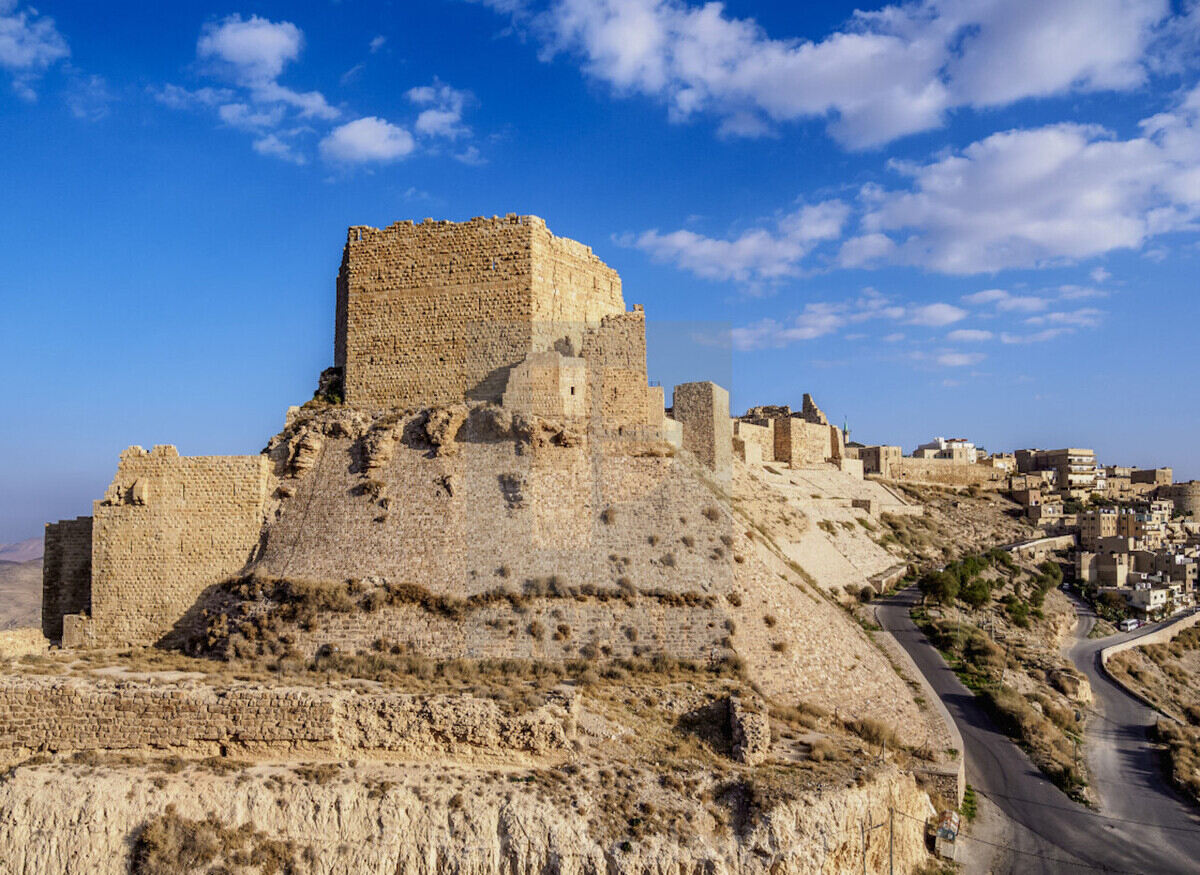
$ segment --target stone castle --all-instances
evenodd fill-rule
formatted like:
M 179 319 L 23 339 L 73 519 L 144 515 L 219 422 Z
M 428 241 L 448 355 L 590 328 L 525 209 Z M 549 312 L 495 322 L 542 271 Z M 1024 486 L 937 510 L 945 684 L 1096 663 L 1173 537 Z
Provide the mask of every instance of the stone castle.
M 494 404 L 525 417 L 552 421 L 592 442 L 680 440 L 681 425 L 665 417 L 663 389 L 647 385 L 644 313 L 640 306 L 626 312 L 618 275 L 582 244 L 553 235 L 539 217 L 510 215 L 462 222 L 398 222 L 387 228 L 350 227 L 337 280 L 333 389 L 350 409 L 408 411 L 473 403 Z M 122 454 L 116 476 L 91 515 L 46 526 L 43 626 L 46 637 L 65 646 L 116 646 L 152 643 L 168 631 L 206 588 L 229 578 L 248 565 L 263 545 L 268 517 L 289 494 L 269 456 L 181 457 L 172 446 L 156 446 L 149 452 L 134 446 Z M 728 396 L 717 387 L 680 387 L 680 415 L 695 418 L 688 445 L 711 465 L 728 467 Z

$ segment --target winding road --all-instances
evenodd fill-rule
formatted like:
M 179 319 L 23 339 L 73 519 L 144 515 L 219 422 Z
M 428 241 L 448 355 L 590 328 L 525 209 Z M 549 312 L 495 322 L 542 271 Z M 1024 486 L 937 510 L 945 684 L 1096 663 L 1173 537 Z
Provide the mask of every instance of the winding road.
M 1099 674 L 1096 664 L 1101 642 L 1081 638 L 1073 650 L 1083 662 L 1097 702 L 1097 715 L 1091 722 L 1096 739 L 1091 763 L 1101 784 L 1097 789 L 1106 809 L 1097 813 L 1071 800 L 1051 783 L 1016 744 L 995 728 L 987 713 L 910 619 L 909 612 L 920 596 L 913 587 L 878 602 L 876 613 L 883 628 L 904 647 L 949 711 L 964 739 L 967 780 L 998 807 L 1013 824 L 999 871 L 1030 873 L 1066 873 L 1100 871 L 1139 873 L 1192 873 L 1200 871 L 1200 821 L 1163 782 L 1159 767 L 1146 740 L 1146 727 L 1152 722 L 1151 711 Z M 1104 646 L 1154 630 L 1105 639 Z M 1084 637 L 1092 626 L 1079 623 Z

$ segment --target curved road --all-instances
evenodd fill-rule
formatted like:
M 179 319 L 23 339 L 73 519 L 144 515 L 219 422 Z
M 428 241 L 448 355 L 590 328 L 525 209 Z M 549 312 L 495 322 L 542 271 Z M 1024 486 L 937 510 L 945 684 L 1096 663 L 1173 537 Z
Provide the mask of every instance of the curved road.
M 1069 651 L 1069 657 L 1090 682 L 1094 696 L 1093 716 L 1087 727 L 1088 763 L 1103 813 L 1111 817 L 1141 821 L 1146 840 L 1163 847 L 1174 847 L 1182 836 L 1187 841 L 1200 827 L 1200 819 L 1193 808 L 1170 784 L 1164 772 L 1161 756 L 1149 740 L 1149 731 L 1159 715 L 1112 681 L 1101 667 L 1100 651 L 1115 643 L 1144 636 L 1169 623 L 1161 623 L 1130 633 L 1093 640 L 1086 638 L 1097 618 L 1089 605 L 1073 600 L 1079 618 L 1076 641 Z M 1193 855 L 1193 868 L 1200 867 L 1200 857 Z
M 1016 745 L 994 727 L 992 721 L 971 692 L 965 688 L 909 617 L 909 611 L 919 597 L 914 587 L 879 601 L 876 613 L 883 628 L 905 648 L 947 708 L 964 738 L 967 780 L 994 803 L 1016 826 L 1010 840 L 1009 871 L 1025 873 L 1070 873 L 1094 871 L 1141 873 L 1196 872 L 1200 866 L 1200 826 L 1193 818 L 1177 830 L 1175 815 L 1149 814 L 1142 807 L 1131 815 L 1105 816 L 1074 802 L 1054 786 Z M 1154 778 L 1152 773 L 1142 772 L 1143 785 Z M 1100 683 L 1101 695 L 1108 701 L 1109 691 Z

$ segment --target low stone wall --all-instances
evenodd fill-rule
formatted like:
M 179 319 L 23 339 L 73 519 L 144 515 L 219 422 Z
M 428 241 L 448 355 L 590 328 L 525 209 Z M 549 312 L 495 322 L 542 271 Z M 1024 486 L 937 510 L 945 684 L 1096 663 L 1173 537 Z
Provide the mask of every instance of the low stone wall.
M 259 755 L 303 750 L 334 754 L 438 756 L 528 753 L 541 756 L 565 749 L 569 742 L 566 726 L 570 709 L 565 700 L 518 716 L 504 715 L 494 701 L 469 697 L 350 692 L 315 688 L 243 686 L 216 688 L 194 684 L 153 684 L 140 682 L 39 677 L 7 677 L 0 686 L 0 761 L 14 761 L 36 752 L 158 749 L 200 754 L 252 751 Z
M 895 481 L 948 486 L 965 486 L 978 485 L 988 488 L 1000 488 L 1005 476 L 1005 471 L 988 466 L 950 461 L 941 459 L 918 459 L 907 457 L 891 461 L 889 469 L 889 478 Z
M 1200 622 L 1200 613 L 1193 613 L 1153 632 L 1127 640 L 1103 649 L 1101 653 L 1102 664 L 1106 667 L 1110 658 L 1116 654 L 1137 647 L 1168 642 L 1181 632 Z
M 12 659 L 44 652 L 49 649 L 49 642 L 38 628 L 30 627 L 24 627 L 15 629 L 0 631 L 0 659 Z

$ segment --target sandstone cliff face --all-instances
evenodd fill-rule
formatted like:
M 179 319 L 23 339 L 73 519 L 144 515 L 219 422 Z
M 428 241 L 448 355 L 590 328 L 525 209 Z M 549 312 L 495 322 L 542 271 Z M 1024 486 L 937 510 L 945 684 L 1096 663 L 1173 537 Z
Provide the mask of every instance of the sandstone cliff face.
M 201 820 L 211 813 L 231 827 L 250 823 L 263 838 L 292 841 L 299 873 L 383 873 L 401 875 L 475 875 L 541 873 L 591 875 L 707 873 L 849 873 L 863 870 L 859 824 L 887 823 L 889 806 L 895 807 L 894 871 L 913 872 L 926 859 L 922 837 L 928 802 L 909 778 L 889 769 L 858 786 L 801 796 L 757 815 L 729 807 L 730 826 L 682 840 L 670 833 L 647 835 L 634 842 L 594 836 L 585 799 L 576 807 L 546 805 L 538 788 L 500 773 L 482 774 L 425 766 L 397 767 L 324 783 L 300 780 L 280 766 L 260 766 L 226 777 L 193 770 L 164 777 L 140 769 L 53 765 L 21 768 L 0 786 L 0 871 L 13 875 L 83 874 L 126 875 L 140 828 L 172 803 L 179 817 Z M 868 838 L 866 870 L 883 872 L 889 863 L 886 828 Z M 695 822 L 708 818 L 703 806 L 697 801 Z

